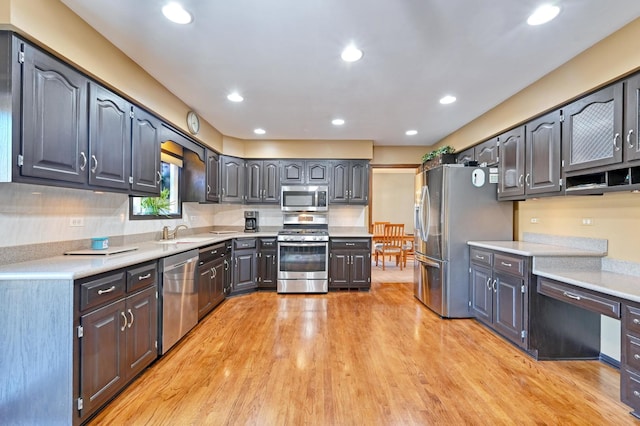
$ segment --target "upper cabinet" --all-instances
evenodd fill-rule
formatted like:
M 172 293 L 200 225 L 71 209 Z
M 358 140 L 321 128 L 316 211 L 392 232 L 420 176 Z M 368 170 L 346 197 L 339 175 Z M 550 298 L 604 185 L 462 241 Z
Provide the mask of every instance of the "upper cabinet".
M 221 188 L 221 202 L 238 203 L 243 203 L 245 199 L 245 160 L 240 158 L 227 156 L 222 155 L 220 164 Z
M 335 160 L 331 162 L 331 176 L 329 188 L 330 198 L 329 202 L 336 204 L 359 204 L 364 205 L 368 203 L 369 180 L 369 162 L 366 160 Z
M 566 106 L 563 110 L 565 119 L 562 125 L 564 172 L 569 172 L 618 163 L 622 162 L 623 146 L 623 83 L 621 82 L 604 88 Z
M 329 160 L 281 160 L 281 184 L 310 184 L 327 185 L 329 182 L 330 164 Z
M 500 154 L 499 173 L 499 185 L 498 198 L 504 200 L 523 199 L 527 196 L 537 196 L 557 193 L 561 191 L 560 173 L 561 169 L 561 111 L 554 111 L 531 121 L 524 126 L 520 126 L 498 137 Z
M 132 157 L 133 161 L 132 166 L 132 187 L 133 191 L 159 195 L 160 191 L 161 174 L 160 171 L 160 157 L 161 143 L 160 128 L 161 122 L 154 116 L 139 108 L 133 107 L 133 114 L 132 137 L 131 141 Z
M 213 151 L 207 149 L 206 154 L 207 159 L 206 164 L 206 200 L 212 202 L 220 202 L 220 176 L 219 155 Z
M 471 161 L 476 161 L 475 158 L 475 147 L 472 147 L 467 149 L 456 154 L 456 163 L 459 164 L 463 164 L 467 163 Z
M 86 182 L 89 167 L 87 106 L 89 80 L 76 71 L 45 53 L 25 43 L 19 43 L 22 54 L 16 56 L 22 63 L 22 101 L 21 105 L 22 127 L 21 153 L 19 158 L 20 176 L 39 178 L 82 184 Z
M 640 75 L 635 75 L 626 81 L 625 126 L 624 138 L 625 154 L 625 158 L 631 165 L 636 166 L 635 162 L 640 159 Z
M 304 178 L 305 164 L 304 160 L 283 160 L 281 163 L 281 184 L 304 184 Z
M 280 162 L 276 160 L 246 160 L 246 196 L 245 201 L 248 203 L 271 203 L 275 204 L 280 202 Z
M 499 157 L 498 138 L 493 138 L 486 141 L 475 146 L 475 159 L 479 165 L 494 166 L 499 163 Z

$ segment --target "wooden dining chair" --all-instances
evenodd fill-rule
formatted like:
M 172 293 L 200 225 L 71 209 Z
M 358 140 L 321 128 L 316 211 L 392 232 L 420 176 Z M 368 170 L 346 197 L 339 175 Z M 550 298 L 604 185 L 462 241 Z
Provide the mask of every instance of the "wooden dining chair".
M 373 246 L 374 252 L 375 254 L 375 249 L 382 244 L 382 242 L 381 238 L 384 233 L 384 227 L 385 225 L 391 223 L 387 221 L 375 221 L 377 222 L 373 222 L 372 226 L 373 242 Z
M 395 256 L 396 260 L 396 266 L 399 265 L 401 270 L 403 269 L 403 246 L 404 224 L 393 224 L 389 223 L 384 225 L 384 231 L 380 242 L 375 249 L 375 256 L 376 266 L 378 266 L 379 256 L 382 256 L 382 267 L 384 271 L 386 269 L 385 262 L 385 256 Z

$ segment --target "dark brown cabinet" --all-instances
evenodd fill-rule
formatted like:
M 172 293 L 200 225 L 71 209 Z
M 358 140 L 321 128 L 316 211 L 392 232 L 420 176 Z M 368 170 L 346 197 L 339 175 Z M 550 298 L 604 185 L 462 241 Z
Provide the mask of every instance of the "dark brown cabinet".
M 221 193 L 221 202 L 238 203 L 243 203 L 245 198 L 245 160 L 236 157 L 224 156 L 224 155 L 220 157 Z
M 133 111 L 131 144 L 132 158 L 132 180 L 131 189 L 136 193 L 140 193 L 154 195 L 158 195 L 160 191 L 161 174 L 160 173 L 160 156 L 161 144 L 160 127 L 161 123 L 154 115 L 134 106 Z
M 475 160 L 480 164 L 478 165 L 494 166 L 498 164 L 500 160 L 498 142 L 498 138 L 492 138 L 475 146 Z
M 524 129 L 522 126 L 511 130 L 503 134 L 498 137 L 499 145 L 499 175 L 498 194 L 500 198 L 512 196 L 524 195 L 525 181 L 524 183 L 525 163 L 525 150 Z
M 622 345 L 620 370 L 621 374 L 621 401 L 633 408 L 633 413 L 637 418 L 640 413 L 640 304 L 629 302 L 625 302 L 622 306 L 621 335 L 621 341 Z
M 276 204 L 280 202 L 280 187 L 280 163 L 276 160 L 246 160 L 246 182 L 245 203 L 260 203 L 267 204 L 272 203 Z
M 79 380 L 78 398 L 76 407 L 80 420 L 85 419 L 107 402 L 129 382 L 157 358 L 157 290 L 156 283 L 157 273 L 155 261 L 131 268 L 107 273 L 81 280 L 76 283 L 79 316 L 77 329 L 78 349 L 77 369 Z
M 330 203 L 341 204 L 355 204 L 364 205 L 368 203 L 369 180 L 369 162 L 365 160 L 335 160 L 331 162 L 331 175 L 329 189 Z
M 623 142 L 625 147 L 624 152 L 625 160 L 634 166 L 637 166 L 636 162 L 640 159 L 640 75 L 636 75 L 626 80 L 625 105 L 625 129 Z
M 213 151 L 207 150 L 206 153 L 206 201 L 215 202 L 220 202 L 220 174 L 219 155 Z
M 22 127 L 21 153 L 18 162 L 21 176 L 81 184 L 87 182 L 87 171 L 89 167 L 87 106 L 88 102 L 88 79 L 73 69 L 27 43 L 18 43 L 23 53 L 19 57 L 23 60 L 21 85 L 22 93 L 21 107 Z
M 330 162 L 327 160 L 281 160 L 281 184 L 312 184 L 325 185 L 329 183 L 330 175 Z
M 231 294 L 233 295 L 253 290 L 257 287 L 257 265 L 256 238 L 243 238 L 239 239 L 235 239 L 233 243 L 232 268 L 233 268 L 232 275 Z
M 475 147 L 472 147 L 467 149 L 456 154 L 456 163 L 459 164 L 464 164 L 471 161 L 476 161 L 475 158 Z
M 257 269 L 258 288 L 265 290 L 275 290 L 277 287 L 277 274 L 278 270 L 277 253 L 277 242 L 275 238 L 261 238 L 258 240 Z
M 329 289 L 354 289 L 367 290 L 370 288 L 371 276 L 371 239 L 367 238 L 332 238 L 330 242 L 329 283 Z
M 312 184 L 325 185 L 329 183 L 330 165 L 329 161 L 323 160 L 305 160 L 305 168 L 306 172 L 305 177 L 305 183 Z
M 225 271 L 229 265 L 225 263 L 228 253 L 226 243 L 221 243 L 200 249 L 199 255 L 198 278 L 198 320 L 202 319 L 219 304 L 225 299 Z
M 304 160 L 282 160 L 281 165 L 281 184 L 305 184 L 304 178 L 305 164 Z
M 570 172 L 614 164 L 622 162 L 623 146 L 623 83 L 620 82 L 597 91 L 563 108 L 564 120 L 562 127 L 564 172 Z

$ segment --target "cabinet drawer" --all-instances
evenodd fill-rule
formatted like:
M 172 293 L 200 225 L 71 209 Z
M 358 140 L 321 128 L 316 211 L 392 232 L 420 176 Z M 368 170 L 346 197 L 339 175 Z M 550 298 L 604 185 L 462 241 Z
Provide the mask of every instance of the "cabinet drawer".
M 623 359 L 626 359 L 626 366 L 637 371 L 640 371 L 640 338 L 632 336 L 628 334 L 624 333 L 623 336 L 623 352 L 624 354 Z
M 370 239 L 331 239 L 331 249 L 359 249 L 370 250 Z
M 247 239 L 235 239 L 234 242 L 234 249 L 241 249 L 256 248 L 256 239 L 254 238 L 251 238 Z
M 622 402 L 627 404 L 636 410 L 640 409 L 640 377 L 622 367 L 621 372 L 620 387 L 621 385 L 621 398 Z
M 225 243 L 222 243 L 199 249 L 199 265 L 201 265 L 215 259 L 223 257 L 227 252 L 227 247 Z
M 152 285 L 156 283 L 157 273 L 156 263 L 155 262 L 147 264 L 127 270 L 127 292 L 132 292 Z
M 263 238 L 264 239 L 260 239 L 260 247 L 261 249 L 270 250 L 276 250 L 277 246 L 277 242 L 275 238 L 271 238 L 267 239 Z
M 494 256 L 494 269 L 505 272 L 515 275 L 523 277 L 525 272 L 525 267 L 526 261 L 522 258 L 518 258 L 496 253 Z
M 491 252 L 475 248 L 470 248 L 470 261 L 479 264 L 485 265 L 491 267 L 492 263 L 493 254 Z
M 620 303 L 612 299 L 597 295 L 591 293 L 573 286 L 539 277 L 537 287 L 538 293 L 572 304 L 576 306 L 614 318 L 620 318 Z
M 624 305 L 623 324 L 624 330 L 627 332 L 632 333 L 640 337 L 640 308 L 633 307 L 628 305 Z
M 117 273 L 108 275 L 100 278 L 80 283 L 80 310 L 84 310 L 102 305 L 106 303 L 117 299 L 125 295 L 125 289 L 126 285 L 125 272 L 123 271 Z

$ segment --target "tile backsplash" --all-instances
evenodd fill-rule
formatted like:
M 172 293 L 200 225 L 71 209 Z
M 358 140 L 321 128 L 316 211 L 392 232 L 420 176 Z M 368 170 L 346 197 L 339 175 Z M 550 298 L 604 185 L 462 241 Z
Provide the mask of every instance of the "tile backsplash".
M 127 195 L 112 193 L 97 193 L 92 191 L 13 183 L 0 183 L 0 225 L 3 231 L 0 240 L 0 248 L 74 240 L 88 240 L 93 237 L 124 237 L 140 234 L 159 233 L 164 225 L 173 227 L 179 224 L 185 224 L 190 228 L 229 227 L 240 228 L 244 227 L 244 210 L 259 210 L 259 227 L 272 229 L 282 226 L 282 214 L 279 206 L 256 205 L 183 203 L 183 219 L 138 220 L 134 221 L 129 220 L 129 200 Z M 330 226 L 364 227 L 366 215 L 364 206 L 331 206 L 329 213 Z M 71 226 L 72 219 L 76 223 L 81 222 L 83 226 Z

